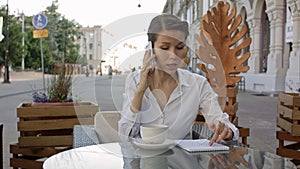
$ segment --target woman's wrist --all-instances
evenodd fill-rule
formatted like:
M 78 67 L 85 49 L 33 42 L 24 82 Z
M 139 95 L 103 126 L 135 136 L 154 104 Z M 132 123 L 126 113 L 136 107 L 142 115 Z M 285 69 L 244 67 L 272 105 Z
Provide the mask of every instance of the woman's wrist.
M 146 91 L 140 90 L 136 90 L 134 99 L 132 100 L 130 108 L 132 112 L 137 113 L 141 110 L 141 105 L 143 96 L 145 92 Z
M 135 95 L 142 95 L 143 96 L 145 92 L 145 90 L 141 89 L 138 88 L 135 93 Z

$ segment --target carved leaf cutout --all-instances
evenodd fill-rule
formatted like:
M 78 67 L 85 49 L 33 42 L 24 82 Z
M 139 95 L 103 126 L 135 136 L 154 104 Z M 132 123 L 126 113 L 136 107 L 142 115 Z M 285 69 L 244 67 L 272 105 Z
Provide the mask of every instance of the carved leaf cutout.
M 220 73 L 219 69 L 223 69 L 223 77 L 225 73 L 226 85 L 229 86 L 234 85 L 241 80 L 242 76 L 235 76 L 242 72 L 246 72 L 249 70 L 249 66 L 244 66 L 243 63 L 247 61 L 250 56 L 250 52 L 247 52 L 240 57 L 239 56 L 244 48 L 247 48 L 251 43 L 251 37 L 244 38 L 248 30 L 246 24 L 243 25 L 240 30 L 238 28 L 242 21 L 242 18 L 240 14 L 236 17 L 236 9 L 235 5 L 229 13 L 230 6 L 228 2 L 219 1 L 216 7 L 212 8 L 211 11 L 208 11 L 201 21 L 201 25 L 200 29 L 203 33 L 203 37 L 196 35 L 196 38 L 200 45 L 197 56 L 200 57 L 198 58 L 207 64 L 205 65 L 212 64 L 214 68 L 216 68 L 215 72 L 209 72 L 207 66 L 204 65 L 198 66 L 201 70 L 206 71 L 210 74 L 208 78 L 217 78 L 221 75 L 217 75 L 216 72 Z M 201 47 L 201 42 L 203 45 L 203 39 L 205 39 L 214 47 L 215 51 L 210 49 Z M 211 55 L 218 56 L 221 63 L 221 66 L 212 59 Z M 213 80 L 208 80 L 211 82 Z
M 224 74 L 224 70 L 218 67 L 222 67 L 222 64 L 219 57 L 217 52 L 212 44 L 209 44 L 207 39 L 203 33 L 204 32 L 200 32 L 200 36 L 196 34 L 196 39 L 199 43 L 199 49 L 196 49 L 195 53 L 197 57 L 201 60 L 207 64 L 197 64 L 198 68 L 206 73 L 206 77 L 212 88 L 217 95 L 218 93 L 219 100 L 218 100 L 222 110 L 224 110 L 226 102 L 226 80 Z

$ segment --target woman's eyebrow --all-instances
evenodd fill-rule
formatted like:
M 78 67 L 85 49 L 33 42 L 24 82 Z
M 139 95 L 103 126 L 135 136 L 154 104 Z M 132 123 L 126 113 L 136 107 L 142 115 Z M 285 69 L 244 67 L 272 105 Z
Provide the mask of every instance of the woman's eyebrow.
M 170 44 L 170 42 L 160 42 L 163 44 Z
M 184 42 L 180 42 L 176 45 L 185 45 L 185 43 Z

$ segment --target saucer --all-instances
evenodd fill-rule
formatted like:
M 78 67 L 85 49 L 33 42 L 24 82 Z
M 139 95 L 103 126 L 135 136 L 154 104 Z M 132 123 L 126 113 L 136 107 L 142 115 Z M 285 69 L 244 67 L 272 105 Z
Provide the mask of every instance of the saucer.
M 154 144 L 144 143 L 141 139 L 137 139 L 136 141 L 135 139 L 133 143 L 137 146 L 142 149 L 153 150 L 164 150 L 169 148 L 170 146 L 175 145 L 175 141 L 173 140 L 168 140 L 170 139 L 164 140 L 166 141 L 160 144 Z
M 173 150 L 171 149 L 155 150 L 149 150 L 145 149 L 137 148 L 135 152 L 133 153 L 136 155 L 143 158 L 150 157 L 164 157 L 174 154 Z

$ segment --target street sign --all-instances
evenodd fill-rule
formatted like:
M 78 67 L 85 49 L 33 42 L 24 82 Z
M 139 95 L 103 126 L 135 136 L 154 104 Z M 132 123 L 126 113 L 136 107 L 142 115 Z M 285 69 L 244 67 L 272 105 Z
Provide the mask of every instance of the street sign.
M 46 16 L 43 14 L 38 14 L 34 16 L 32 20 L 32 22 L 35 28 L 38 29 L 42 29 L 46 27 L 47 23 L 47 16 Z
M 34 30 L 33 33 L 33 38 L 43 38 L 48 37 L 48 30 L 46 29 L 43 29 L 39 30 Z

